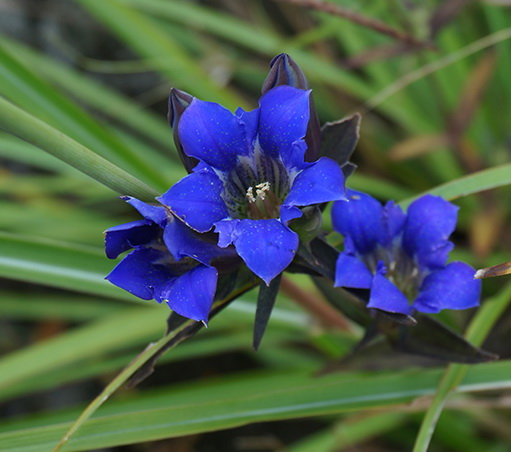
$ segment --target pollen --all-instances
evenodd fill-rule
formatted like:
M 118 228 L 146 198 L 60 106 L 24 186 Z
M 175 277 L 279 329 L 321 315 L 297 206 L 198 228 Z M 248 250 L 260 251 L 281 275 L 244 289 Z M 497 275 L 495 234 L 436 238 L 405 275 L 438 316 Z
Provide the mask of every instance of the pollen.
M 265 200 L 266 196 L 266 193 L 270 191 L 270 184 L 269 182 L 265 182 L 259 184 L 255 186 L 256 190 L 256 196 L 262 200 Z
M 246 194 L 246 198 L 250 203 L 254 203 L 258 200 L 265 201 L 267 194 L 270 190 L 270 182 L 265 182 L 256 185 L 253 188 L 252 186 L 248 187 Z M 255 192 L 255 197 L 254 195 Z

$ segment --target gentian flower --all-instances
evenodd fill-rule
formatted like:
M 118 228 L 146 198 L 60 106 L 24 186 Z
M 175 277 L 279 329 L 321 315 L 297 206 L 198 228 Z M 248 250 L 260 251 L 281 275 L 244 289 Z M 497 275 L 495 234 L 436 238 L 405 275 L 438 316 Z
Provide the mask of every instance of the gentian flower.
M 122 198 L 137 209 L 144 219 L 112 227 L 105 232 L 105 246 L 107 257 L 114 259 L 127 250 L 132 249 L 105 279 L 144 300 L 154 299 L 159 303 L 166 302 L 170 308 L 182 316 L 206 323 L 216 290 L 218 271 L 211 263 L 214 259 L 225 257 L 232 253 L 232 249 L 222 249 L 202 236 L 193 231 L 175 217 L 164 206 L 150 205 L 130 196 Z
M 340 165 L 328 158 L 313 158 L 307 151 L 306 137 L 311 117 L 311 91 L 302 88 L 304 81 L 300 80 L 293 86 L 279 84 L 290 77 L 279 77 L 266 85 L 257 109 L 249 112 L 239 109 L 234 114 L 218 104 L 199 100 L 181 92 L 171 94 L 171 104 L 179 107 L 178 114 L 169 115 L 179 149 L 184 155 L 183 160 L 188 167 L 197 162 L 190 173 L 157 199 L 192 229 L 200 233 L 211 231 L 218 233 L 218 245 L 225 248 L 232 244 L 249 269 L 268 284 L 291 263 L 299 246 L 299 235 L 290 228 L 289 222 L 303 215 L 302 208 L 330 201 L 345 199 L 344 178 Z M 272 69 L 273 73 L 290 59 L 286 56 L 279 56 Z M 282 70 L 294 71 L 295 67 Z
M 474 270 L 467 264 L 460 262 L 445 263 L 454 245 L 447 239 L 455 228 L 458 208 L 440 197 L 426 195 L 416 200 L 409 206 L 406 214 L 391 201 L 383 207 L 377 200 L 366 194 L 350 190 L 348 203 L 333 203 L 332 216 L 334 229 L 344 236 L 344 250 L 338 257 L 336 268 L 335 285 L 350 288 L 370 289 L 370 297 L 367 306 L 389 312 L 409 315 L 416 311 L 427 313 L 437 313 L 444 309 L 464 309 L 478 306 L 481 288 L 480 281 L 474 279 Z

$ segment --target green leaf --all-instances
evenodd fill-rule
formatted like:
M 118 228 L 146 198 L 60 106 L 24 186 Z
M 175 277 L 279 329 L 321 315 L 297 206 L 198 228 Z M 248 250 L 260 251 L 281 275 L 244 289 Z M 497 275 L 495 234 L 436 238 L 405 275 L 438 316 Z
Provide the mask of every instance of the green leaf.
M 151 62 L 155 70 L 159 71 L 180 88 L 191 92 L 198 97 L 220 102 L 229 107 L 234 108 L 244 105 L 244 101 L 238 96 L 215 84 L 193 56 L 189 55 L 164 29 L 159 22 L 148 17 L 116 0 L 105 0 L 99 3 L 94 0 L 78 0 L 81 5 L 94 15 L 137 52 Z
M 158 306 L 152 303 L 151 307 L 143 308 L 139 307 L 125 310 L 124 312 L 112 314 L 46 342 L 42 342 L 4 357 L 0 361 L 0 395 L 7 393 L 10 385 L 20 383 L 27 379 L 63 366 L 70 366 L 87 358 L 98 357 L 105 353 L 129 346 L 140 341 L 147 341 L 157 338 L 164 329 L 166 315 L 169 309 L 165 306 Z
M 359 133 L 361 117 L 358 113 L 350 117 L 333 122 L 329 122 L 323 125 L 321 131 L 321 135 L 320 156 L 328 157 L 336 161 L 342 166 L 349 161 L 355 149 L 359 139 Z
M 279 374 L 260 374 L 244 377 L 234 377 L 227 381 L 208 381 L 203 384 L 194 384 L 148 392 L 142 395 L 116 402 L 104 407 L 78 431 L 63 450 L 70 451 L 86 450 L 187 435 L 239 426 L 254 422 L 259 422 L 334 414 L 348 411 L 370 409 L 409 402 L 434 392 L 441 370 L 411 370 L 392 374 L 378 374 L 344 373 L 317 378 L 304 371 Z M 76 415 L 72 414 L 48 415 L 38 420 L 22 421 L 3 426 L 4 433 L 0 433 L 0 450 L 8 452 L 37 452 L 51 449 L 69 426 L 65 419 L 71 419 Z M 461 393 L 479 390 L 507 389 L 511 387 L 511 360 L 471 367 L 458 389 Z
M 11 133 L 57 157 L 115 191 L 125 195 L 130 195 L 146 201 L 153 201 L 158 192 L 77 142 L 40 120 L 0 97 L 0 127 Z
M 134 301 L 139 299 L 116 287 L 103 278 L 113 269 L 114 262 L 108 260 L 101 249 L 59 242 L 51 240 L 35 239 L 0 232 L 0 276 L 7 278 L 67 289 L 80 292 Z
M 436 187 L 426 192 L 431 194 L 441 196 L 448 200 L 453 200 L 462 197 L 511 184 L 511 164 L 506 164 L 477 172 L 454 180 Z M 407 199 L 399 203 L 403 208 L 405 208 L 424 193 L 411 199 Z
M 171 131 L 164 116 L 160 116 L 136 103 L 122 94 L 54 58 L 48 56 L 34 50 L 18 42 L 12 41 L 6 37 L 2 37 L 3 45 L 12 53 L 16 55 L 29 67 L 37 67 L 38 73 L 49 81 L 63 89 L 94 109 L 108 115 L 117 122 L 125 123 L 142 135 L 160 143 L 165 148 L 172 147 Z M 154 155 L 146 154 L 151 161 Z M 172 154 L 171 157 L 177 160 L 177 154 Z
M 263 282 L 261 282 L 259 289 L 255 319 L 253 341 L 253 346 L 256 351 L 258 349 L 269 321 L 278 293 L 282 277 L 282 273 L 271 281 L 269 287 Z
M 471 344 L 460 335 L 456 333 L 435 319 L 424 315 L 416 314 L 417 324 L 411 327 L 403 326 L 391 330 L 385 329 L 385 335 L 395 349 L 408 353 L 429 357 L 447 362 L 472 363 L 477 363 L 491 361 L 499 358 L 498 356 L 476 347 Z
M 88 114 L 66 97 L 52 87 L 8 52 L 6 48 L 0 46 L 0 58 L 3 62 L 0 66 L 0 94 L 25 109 L 49 125 L 58 129 L 73 139 L 92 149 L 98 154 L 136 175 L 145 179 L 165 186 L 165 180 L 160 172 L 153 167 L 143 156 L 124 144 L 97 122 Z M 20 128 L 24 124 L 19 124 Z

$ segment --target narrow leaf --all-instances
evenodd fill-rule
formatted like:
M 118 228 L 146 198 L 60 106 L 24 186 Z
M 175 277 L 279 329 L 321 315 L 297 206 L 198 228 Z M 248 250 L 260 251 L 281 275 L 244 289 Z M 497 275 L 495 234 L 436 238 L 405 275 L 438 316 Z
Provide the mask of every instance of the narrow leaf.
M 415 370 L 379 374 L 351 372 L 316 378 L 308 370 L 262 374 L 258 373 L 252 376 L 234 376 L 227 381 L 208 381 L 203 384 L 188 384 L 184 387 L 162 388 L 153 393 L 146 392 L 134 397 L 113 402 L 99 412 L 82 427 L 66 446 L 67 451 L 90 450 L 159 439 L 182 436 L 245 425 L 249 423 L 327 415 L 371 409 L 412 401 L 433 394 L 442 371 L 437 369 Z M 43 450 L 51 450 L 70 425 L 67 420 L 72 419 L 77 413 L 55 416 L 46 413 L 37 423 L 24 421 L 9 425 L 9 431 L 0 434 L 0 450 L 7 452 L 39 452 Z M 511 361 L 503 361 L 470 367 L 457 391 L 461 393 L 487 389 L 507 389 L 511 387 Z
M 21 109 L 5 99 L 0 98 L 0 128 L 38 147 L 60 159 L 120 194 L 133 196 L 145 201 L 153 201 L 158 194 L 155 190 L 79 143 Z
M 481 171 L 459 178 L 438 186 L 426 192 L 431 194 L 441 196 L 448 200 L 452 200 L 491 189 L 511 184 L 511 164 L 505 164 Z M 416 199 L 426 193 L 410 198 L 398 203 L 401 207 L 405 208 L 409 205 Z
M 418 321 L 416 325 L 412 327 L 399 327 L 392 332 L 388 331 L 386 335 L 389 341 L 395 349 L 408 353 L 429 357 L 446 362 L 471 363 L 480 363 L 495 360 L 498 356 L 474 346 L 460 335 L 433 318 L 420 314 L 416 316 Z
M 268 324 L 271 313 L 277 297 L 282 277 L 282 273 L 272 280 L 268 287 L 265 283 L 260 283 L 255 319 L 253 341 L 253 346 L 256 351 L 258 349 Z

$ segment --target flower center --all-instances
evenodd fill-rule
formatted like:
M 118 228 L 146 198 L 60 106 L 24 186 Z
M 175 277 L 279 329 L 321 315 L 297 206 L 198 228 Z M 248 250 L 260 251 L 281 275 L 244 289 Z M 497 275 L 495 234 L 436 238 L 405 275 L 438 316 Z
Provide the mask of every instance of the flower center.
M 385 248 L 379 245 L 375 250 L 364 257 L 366 264 L 371 270 L 373 274 L 376 272 L 377 263 L 383 261 L 386 269 L 385 277 L 397 286 L 410 302 L 414 301 L 418 293 L 421 284 L 425 276 L 419 269 L 415 260 L 402 250 L 399 239 L 391 248 Z
M 280 160 L 264 154 L 256 143 L 252 155 L 240 157 L 237 166 L 227 174 L 222 175 L 224 186 L 222 196 L 231 217 L 238 219 L 267 219 L 280 218 L 280 206 L 289 192 L 295 174 L 289 171 Z
M 279 211 L 280 201 L 270 188 L 270 184 L 268 181 L 248 188 L 245 196 L 248 202 L 247 211 L 248 217 L 251 219 L 265 219 L 278 218 L 280 212 Z

